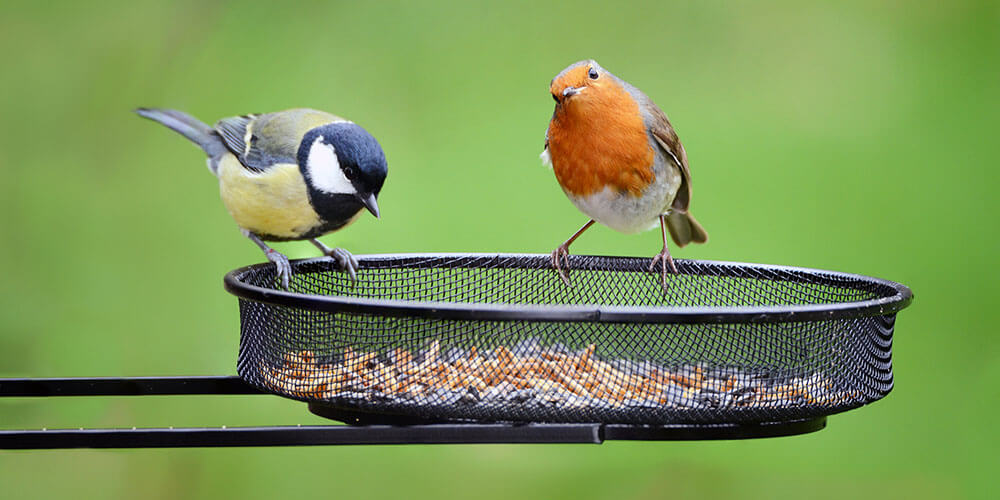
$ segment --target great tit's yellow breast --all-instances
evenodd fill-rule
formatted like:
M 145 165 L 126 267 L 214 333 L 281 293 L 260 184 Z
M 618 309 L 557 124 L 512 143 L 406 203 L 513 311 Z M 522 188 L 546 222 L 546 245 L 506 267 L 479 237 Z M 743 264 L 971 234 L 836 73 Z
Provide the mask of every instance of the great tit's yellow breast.
M 307 188 L 298 166 L 294 164 L 280 164 L 274 165 L 259 173 L 249 171 L 241 165 L 234 155 L 227 154 L 220 160 L 219 169 L 220 195 L 228 211 L 239 226 L 261 236 L 276 239 L 299 239 L 311 230 L 321 225 L 322 221 L 310 204 Z

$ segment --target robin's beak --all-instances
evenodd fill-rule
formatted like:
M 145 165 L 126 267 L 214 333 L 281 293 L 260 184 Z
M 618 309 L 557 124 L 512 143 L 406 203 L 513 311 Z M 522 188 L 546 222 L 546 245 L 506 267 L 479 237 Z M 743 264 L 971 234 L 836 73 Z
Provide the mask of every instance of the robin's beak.
M 377 218 L 380 218 L 379 208 L 377 204 L 375 194 L 371 193 L 366 196 L 358 194 L 358 198 L 368 211 Z
M 563 98 L 568 98 L 575 95 L 579 94 L 585 87 L 574 87 L 570 86 L 563 89 L 562 94 Z

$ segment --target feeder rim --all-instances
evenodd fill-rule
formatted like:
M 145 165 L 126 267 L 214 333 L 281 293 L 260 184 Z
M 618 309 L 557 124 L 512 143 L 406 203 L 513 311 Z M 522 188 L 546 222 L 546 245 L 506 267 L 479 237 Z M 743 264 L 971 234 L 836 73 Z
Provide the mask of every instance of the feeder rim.
M 255 286 L 240 281 L 240 276 L 249 271 L 273 265 L 269 262 L 246 266 L 231 271 L 224 276 L 224 289 L 240 298 L 269 304 L 334 313 L 356 313 L 386 316 L 476 321 L 527 321 L 625 323 L 775 323 L 830 320 L 891 315 L 907 307 L 913 299 L 913 291 L 900 283 L 858 274 L 790 266 L 707 260 L 674 259 L 677 263 L 721 268 L 748 268 L 760 271 L 783 272 L 790 274 L 789 278 L 805 275 L 839 279 L 860 284 L 876 284 L 893 289 L 896 293 L 890 296 L 861 301 L 802 305 L 766 306 L 619 306 L 586 304 L 570 305 L 546 305 L 397 300 L 304 294 Z M 355 255 L 359 261 L 455 258 L 488 259 L 550 259 L 549 254 L 493 253 L 402 253 Z M 573 255 L 577 258 L 644 261 L 649 258 Z M 329 257 L 291 260 L 296 266 L 331 261 Z M 467 267 L 485 267 L 485 262 Z

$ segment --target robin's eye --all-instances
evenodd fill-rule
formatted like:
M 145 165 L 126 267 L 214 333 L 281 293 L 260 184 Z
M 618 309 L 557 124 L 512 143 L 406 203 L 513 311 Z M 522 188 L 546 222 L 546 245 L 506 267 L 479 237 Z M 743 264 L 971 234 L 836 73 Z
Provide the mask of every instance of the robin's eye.
M 559 101 L 558 97 L 555 94 L 551 94 L 554 101 L 558 103 Z
M 596 69 L 592 68 L 590 68 L 588 74 L 589 78 L 593 80 L 594 80 L 598 79 L 599 75 Z

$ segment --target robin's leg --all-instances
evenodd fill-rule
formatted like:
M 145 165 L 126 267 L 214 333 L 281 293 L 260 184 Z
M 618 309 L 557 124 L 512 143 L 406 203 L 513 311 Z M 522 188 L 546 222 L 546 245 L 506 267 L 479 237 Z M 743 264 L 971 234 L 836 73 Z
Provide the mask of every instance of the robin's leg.
M 674 274 L 678 273 L 673 260 L 668 249 L 667 239 L 666 214 L 659 215 L 663 244 L 663 248 L 660 253 L 653 257 L 649 270 L 650 272 L 654 272 L 658 262 L 662 262 L 661 284 L 665 291 L 667 287 L 667 271 L 668 267 Z
M 347 271 L 352 281 L 356 281 L 356 272 L 359 266 L 357 259 L 349 252 L 342 248 L 331 248 L 314 238 L 309 240 L 326 255 L 335 260 L 343 270 Z
M 595 220 L 590 220 L 572 236 L 561 245 L 554 250 L 551 254 L 552 263 L 554 268 L 566 285 L 571 285 L 567 271 L 562 268 L 560 264 L 564 258 L 566 261 L 566 265 L 568 268 L 569 245 L 573 243 L 582 233 L 595 223 Z
M 288 290 L 290 279 L 292 272 L 291 266 L 288 258 L 284 255 L 271 248 L 267 245 L 255 234 L 245 229 L 241 229 L 241 233 L 255 243 L 265 254 L 268 260 L 275 264 L 277 273 L 277 277 L 280 281 L 283 289 Z

